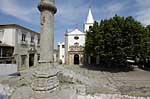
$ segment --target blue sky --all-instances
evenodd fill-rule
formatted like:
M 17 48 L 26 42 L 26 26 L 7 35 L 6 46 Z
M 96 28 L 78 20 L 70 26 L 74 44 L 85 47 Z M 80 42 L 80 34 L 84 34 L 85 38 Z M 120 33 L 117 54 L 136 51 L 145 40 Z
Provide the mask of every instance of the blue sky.
M 64 41 L 64 35 L 67 29 L 73 29 L 77 27 L 82 31 L 83 29 L 83 25 L 86 20 L 86 19 L 88 12 L 89 7 L 91 6 L 93 15 L 95 20 L 98 21 L 102 19 L 107 19 L 115 15 L 116 14 L 122 16 L 133 16 L 136 20 L 140 21 L 143 25 L 149 25 L 150 23 L 150 0 L 56 0 L 56 5 L 58 9 L 58 11 L 55 16 L 55 45 L 60 41 Z M 40 13 L 37 8 L 37 6 L 39 2 L 39 0 L 0 0 L 0 24 L 18 24 L 31 29 L 38 32 L 40 31 Z

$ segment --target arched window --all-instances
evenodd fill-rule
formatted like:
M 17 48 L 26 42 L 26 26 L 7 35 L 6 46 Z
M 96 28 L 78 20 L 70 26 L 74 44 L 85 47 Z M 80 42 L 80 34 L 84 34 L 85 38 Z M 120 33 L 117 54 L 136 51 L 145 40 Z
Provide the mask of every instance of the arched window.
M 75 36 L 74 39 L 77 40 L 80 38 L 77 36 Z

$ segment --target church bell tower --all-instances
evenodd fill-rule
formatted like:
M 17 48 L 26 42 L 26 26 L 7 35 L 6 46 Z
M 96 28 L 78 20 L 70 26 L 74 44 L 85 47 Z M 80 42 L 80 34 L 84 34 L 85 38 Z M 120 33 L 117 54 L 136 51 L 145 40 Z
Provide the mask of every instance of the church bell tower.
M 90 26 L 93 26 L 94 22 L 94 19 L 92 14 L 91 7 L 88 12 L 87 20 L 86 21 L 84 25 L 84 32 L 90 31 L 89 30 Z

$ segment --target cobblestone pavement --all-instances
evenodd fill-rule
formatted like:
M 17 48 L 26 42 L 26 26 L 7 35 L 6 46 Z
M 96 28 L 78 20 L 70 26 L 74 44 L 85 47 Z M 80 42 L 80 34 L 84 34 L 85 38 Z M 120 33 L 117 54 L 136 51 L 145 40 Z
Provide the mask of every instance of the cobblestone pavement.
M 139 69 L 135 69 L 134 71 L 126 72 L 121 72 L 113 73 L 97 70 L 90 70 L 84 67 L 75 65 L 73 66 L 66 66 L 68 65 L 64 66 L 64 67 L 73 71 L 81 74 L 88 77 L 91 81 L 92 80 L 96 81 L 97 87 L 96 93 L 97 91 L 101 91 L 104 92 L 102 88 L 98 88 L 101 87 L 102 85 L 112 88 L 117 90 L 114 92 L 118 92 L 122 94 L 137 95 L 146 95 L 150 96 L 150 71 L 146 71 Z M 109 91 L 108 92 L 109 94 Z
M 113 73 L 104 71 L 89 69 L 86 68 L 81 66 L 75 66 L 61 65 L 55 64 L 55 66 L 58 70 L 63 71 L 67 78 L 66 80 L 73 81 L 81 80 L 84 84 L 90 85 L 91 86 L 86 86 L 87 88 L 86 90 L 87 94 L 93 95 L 96 94 L 111 94 L 109 95 L 115 94 L 135 96 L 139 96 L 144 97 L 150 96 L 150 72 L 138 69 L 128 72 L 121 72 Z M 21 76 L 17 77 L 0 77 L 0 83 L 4 85 L 7 84 L 11 87 L 18 90 L 16 90 L 15 98 L 16 97 L 17 97 L 21 94 L 31 97 L 31 92 L 30 86 L 32 82 L 33 78 L 32 74 L 36 71 L 37 68 L 32 68 L 28 70 L 26 70 L 21 72 Z M 18 93 L 17 91 L 22 92 L 26 92 L 25 94 L 21 93 Z M 25 97 L 26 99 L 28 98 L 26 97 Z M 61 91 L 64 92 L 66 91 Z M 127 98 L 122 98 L 125 99 Z

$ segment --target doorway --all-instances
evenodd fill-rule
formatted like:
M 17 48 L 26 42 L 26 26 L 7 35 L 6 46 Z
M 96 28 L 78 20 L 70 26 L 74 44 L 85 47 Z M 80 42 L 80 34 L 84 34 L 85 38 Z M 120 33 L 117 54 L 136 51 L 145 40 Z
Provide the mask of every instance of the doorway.
M 76 54 L 74 56 L 74 63 L 75 65 L 79 65 L 79 56 L 80 55 Z
M 35 66 L 34 65 L 34 54 L 29 54 L 29 67 Z

